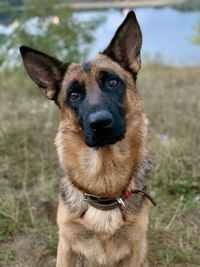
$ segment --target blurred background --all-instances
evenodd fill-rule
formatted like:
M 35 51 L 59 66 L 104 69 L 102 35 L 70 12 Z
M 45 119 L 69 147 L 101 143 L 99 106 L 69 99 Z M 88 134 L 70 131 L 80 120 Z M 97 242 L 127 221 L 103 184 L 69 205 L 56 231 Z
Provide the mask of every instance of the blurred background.
M 150 183 L 151 191 L 158 205 L 151 210 L 149 238 L 149 259 L 151 267 L 200 267 L 200 226 L 200 111 L 200 0 L 158 0 L 90 1 L 78 0 L 72 1 L 56 0 L 0 0 L 0 6 L 0 266 L 38 267 L 55 266 L 57 239 L 57 227 L 55 221 L 55 214 L 59 180 L 62 175 L 57 158 L 54 142 L 60 115 L 55 104 L 43 98 L 40 92 L 25 73 L 19 53 L 19 46 L 23 44 L 57 57 L 62 60 L 81 62 L 94 56 L 105 48 L 129 10 L 135 11 L 143 33 L 142 61 L 144 65 L 138 76 L 138 91 L 141 96 L 144 109 L 150 122 L 149 147 L 153 167 Z

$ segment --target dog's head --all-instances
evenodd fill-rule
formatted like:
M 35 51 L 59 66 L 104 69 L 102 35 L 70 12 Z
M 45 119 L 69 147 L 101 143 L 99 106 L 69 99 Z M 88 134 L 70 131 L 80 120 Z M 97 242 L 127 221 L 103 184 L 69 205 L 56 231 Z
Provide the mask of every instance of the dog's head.
M 91 147 L 97 147 L 114 144 L 123 138 L 127 129 L 127 117 L 135 98 L 135 80 L 141 64 L 140 59 L 140 52 L 142 40 L 140 28 L 134 12 L 130 12 L 115 34 L 108 47 L 93 60 L 82 64 L 68 63 L 63 63 L 57 59 L 35 50 L 22 46 L 20 49 L 26 70 L 32 80 L 36 83 L 47 98 L 55 101 L 59 107 L 62 113 L 62 120 L 67 128 L 79 133 L 86 144 Z M 133 99 L 132 105 L 131 98 Z

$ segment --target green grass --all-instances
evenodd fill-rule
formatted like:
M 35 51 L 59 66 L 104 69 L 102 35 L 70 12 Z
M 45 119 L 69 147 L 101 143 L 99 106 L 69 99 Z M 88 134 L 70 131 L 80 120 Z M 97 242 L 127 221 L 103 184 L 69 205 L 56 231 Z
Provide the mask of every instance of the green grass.
M 52 218 L 52 209 L 46 209 L 44 203 L 54 203 L 57 199 L 59 179 L 61 175 L 54 144 L 54 138 L 57 130 L 59 119 L 59 112 L 53 103 L 44 99 L 39 91 L 29 80 L 25 73 L 19 70 L 0 73 L 0 97 L 1 101 L 0 110 L 0 210 L 0 266 L 35 266 L 40 267 L 55 266 L 57 239 L 57 226 L 53 220 L 48 219 L 47 215 Z M 198 68 L 171 68 L 150 64 L 141 71 L 138 81 L 138 89 L 140 93 L 145 111 L 150 121 L 149 146 L 152 162 L 151 192 L 158 204 L 156 208 L 152 208 L 151 212 L 149 238 L 149 258 L 151 267 L 198 267 L 200 262 L 200 244 L 199 240 L 200 202 L 196 200 L 200 190 L 200 137 L 199 133 L 200 125 L 199 117 L 200 109 L 200 92 L 199 88 L 200 77 Z

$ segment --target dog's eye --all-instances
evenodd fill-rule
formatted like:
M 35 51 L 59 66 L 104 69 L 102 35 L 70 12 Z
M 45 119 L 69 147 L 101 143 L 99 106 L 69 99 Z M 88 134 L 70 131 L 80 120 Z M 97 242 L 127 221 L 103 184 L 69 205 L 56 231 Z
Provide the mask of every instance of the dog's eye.
M 113 78 L 114 79 L 110 79 L 108 82 L 108 86 L 111 88 L 116 88 L 117 87 L 119 83 L 118 80 Z
M 70 100 L 74 100 L 72 101 L 77 100 L 80 98 L 80 94 L 75 92 L 71 92 L 69 95 Z

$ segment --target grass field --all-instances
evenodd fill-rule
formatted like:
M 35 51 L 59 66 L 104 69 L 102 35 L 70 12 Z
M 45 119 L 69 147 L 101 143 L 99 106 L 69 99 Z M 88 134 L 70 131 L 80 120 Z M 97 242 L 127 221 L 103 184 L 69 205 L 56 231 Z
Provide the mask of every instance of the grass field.
M 57 239 L 57 227 L 54 220 L 54 205 L 57 198 L 59 178 L 62 174 L 59 167 L 54 144 L 54 139 L 59 120 L 59 113 L 53 103 L 44 99 L 36 88 L 32 84 L 22 70 L 0 72 L 0 97 L 1 101 L 0 110 L 0 236 L 0 266 L 35 267 L 55 266 Z M 153 167 L 151 182 L 151 192 L 158 204 L 156 208 L 152 208 L 149 235 L 149 253 L 150 267 L 200 267 L 200 202 L 199 198 L 200 186 L 200 100 L 200 77 L 199 68 L 189 68 L 179 69 L 153 65 L 146 66 L 141 72 L 138 81 L 138 89 L 142 97 L 143 105 L 150 122 L 149 145 Z

